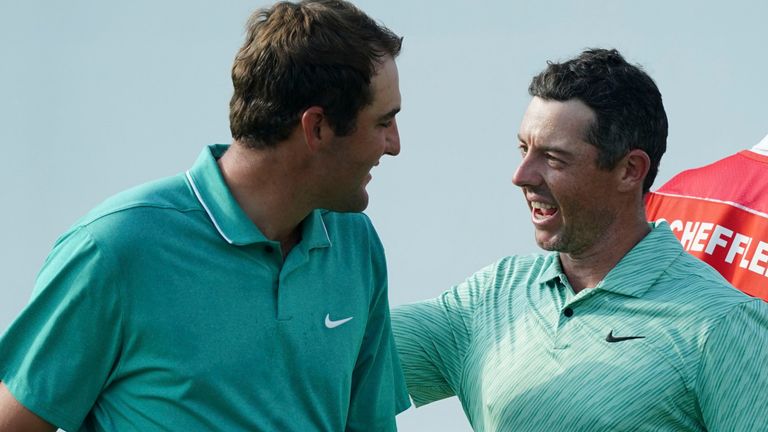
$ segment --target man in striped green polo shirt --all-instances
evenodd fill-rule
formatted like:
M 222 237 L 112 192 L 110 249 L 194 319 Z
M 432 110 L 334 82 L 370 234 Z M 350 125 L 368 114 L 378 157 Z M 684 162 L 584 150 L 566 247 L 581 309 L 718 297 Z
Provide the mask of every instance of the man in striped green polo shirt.
M 385 256 L 372 224 L 361 212 L 367 207 L 370 172 L 383 156 L 399 154 L 400 144 L 396 120 L 401 101 L 396 60 L 403 40 L 346 1 L 306 0 L 296 4 L 285 2 L 257 11 L 249 21 L 246 42 L 237 55 L 232 72 L 234 91 L 229 118 L 234 143 L 206 148 L 189 171 L 118 194 L 94 209 L 59 239 L 39 275 L 31 302 L 0 340 L 0 431 L 51 431 L 57 427 L 70 431 L 282 431 L 288 432 L 395 431 L 395 415 L 410 406 L 390 328 Z
M 434 299 L 402 307 L 393 312 L 393 327 L 410 394 L 417 406 L 457 395 L 473 428 L 478 431 L 747 431 L 768 430 L 768 372 L 768 304 L 736 291 L 715 270 L 684 252 L 668 225 L 652 226 L 647 223 L 642 202 L 653 181 L 666 144 L 667 122 L 659 91 L 650 77 L 637 67 L 629 64 L 614 50 L 595 49 L 563 63 L 552 63 L 533 79 L 528 92 L 533 96 L 518 133 L 522 160 L 512 180 L 522 190 L 530 209 L 537 243 L 550 254 L 505 257 Z

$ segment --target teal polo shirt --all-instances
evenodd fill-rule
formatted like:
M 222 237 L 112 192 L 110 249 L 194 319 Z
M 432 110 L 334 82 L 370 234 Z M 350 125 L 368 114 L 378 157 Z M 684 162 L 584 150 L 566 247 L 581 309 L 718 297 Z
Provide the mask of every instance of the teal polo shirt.
M 95 431 L 394 431 L 394 416 L 410 406 L 391 332 L 388 308 L 385 258 L 378 238 L 367 216 L 315 210 L 301 224 L 302 239 L 283 260 L 279 243 L 266 239 L 241 210 L 222 179 L 216 162 L 227 146 L 213 146 L 205 150 L 190 171 L 121 193 L 96 208 L 58 240 L 38 276 L 31 302 L 0 339 L 0 378 L 22 404 L 49 422 L 66 430 Z
M 457 394 L 475 431 L 768 431 L 768 304 L 736 291 L 713 269 L 685 252 L 666 224 L 655 228 L 622 259 L 596 287 L 574 293 L 560 265 L 558 254 L 507 257 L 484 269 L 435 299 L 402 307 L 393 312 L 393 327 L 409 391 L 417 406 Z

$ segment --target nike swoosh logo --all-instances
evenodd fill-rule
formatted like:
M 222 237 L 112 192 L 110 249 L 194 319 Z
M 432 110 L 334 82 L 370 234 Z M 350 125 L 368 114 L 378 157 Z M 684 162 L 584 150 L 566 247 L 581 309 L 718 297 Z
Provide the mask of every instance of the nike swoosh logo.
M 329 314 L 327 314 L 325 318 L 325 326 L 330 329 L 332 329 L 342 325 L 353 319 L 353 317 L 350 317 L 339 320 L 331 320 Z
M 638 339 L 645 338 L 645 336 L 637 336 L 619 337 L 615 337 L 612 332 L 612 329 L 607 336 L 605 340 L 607 341 L 605 342 L 613 343 L 625 341 L 634 339 Z

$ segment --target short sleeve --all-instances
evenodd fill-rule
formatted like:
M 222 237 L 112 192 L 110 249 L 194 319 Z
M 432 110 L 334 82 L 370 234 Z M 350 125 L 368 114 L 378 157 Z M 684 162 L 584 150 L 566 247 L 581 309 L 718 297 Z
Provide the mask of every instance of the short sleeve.
M 768 364 L 768 305 L 760 300 L 754 300 L 740 305 L 728 314 L 709 335 L 704 347 L 696 390 L 704 422 L 708 430 L 757 431 L 768 430 L 768 374 L 765 369 Z
M 114 267 L 85 228 L 79 228 L 63 237 L 53 249 L 37 278 L 34 292 L 29 303 L 0 339 L 0 378 L 19 402 L 27 408 L 50 423 L 67 430 L 78 429 L 106 384 L 119 356 L 121 340 L 121 314 Z
M 352 389 L 346 431 L 396 431 L 395 416 L 408 408 L 410 404 L 400 363 L 393 338 L 388 298 L 386 264 L 382 246 L 375 232 L 369 222 L 369 235 L 372 242 L 371 250 L 373 270 L 371 276 L 371 283 L 374 288 L 363 341 L 353 373 Z
M 459 394 L 465 357 L 473 336 L 473 319 L 475 311 L 480 304 L 484 292 L 492 280 L 497 265 L 493 265 L 481 270 L 462 283 L 445 292 L 437 298 L 398 307 L 393 312 L 393 329 L 409 392 L 416 406 L 420 406 Z

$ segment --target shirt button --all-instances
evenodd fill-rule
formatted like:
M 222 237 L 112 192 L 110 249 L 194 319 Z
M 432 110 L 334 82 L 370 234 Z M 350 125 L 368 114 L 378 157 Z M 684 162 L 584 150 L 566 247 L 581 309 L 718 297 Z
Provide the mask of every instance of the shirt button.
M 269 254 L 270 254 L 274 252 L 274 248 L 270 245 L 266 245 L 264 248 L 264 251 Z
M 563 311 L 564 316 L 569 317 L 569 318 L 572 317 L 574 312 L 573 309 L 569 308 L 565 308 Z

